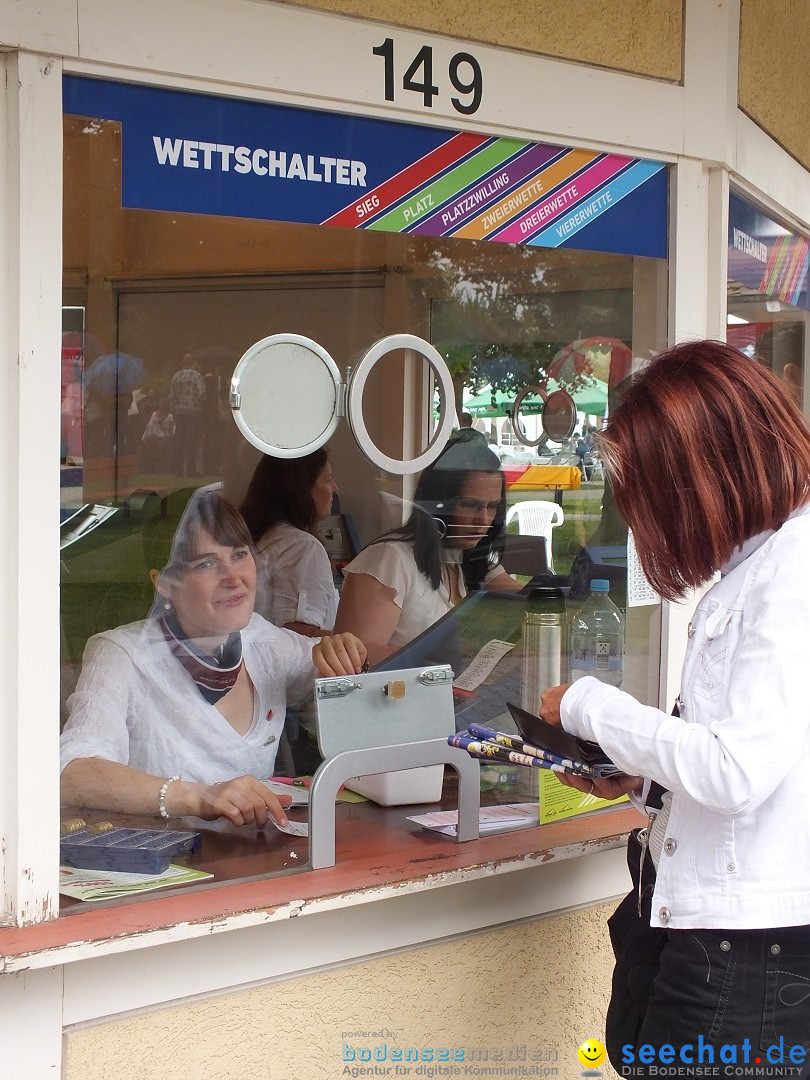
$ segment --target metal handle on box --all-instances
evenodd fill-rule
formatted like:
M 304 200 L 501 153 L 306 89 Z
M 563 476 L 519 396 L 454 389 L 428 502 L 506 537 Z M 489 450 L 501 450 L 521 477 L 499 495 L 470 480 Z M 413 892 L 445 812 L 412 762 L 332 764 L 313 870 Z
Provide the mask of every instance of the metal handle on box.
M 457 841 L 462 842 L 479 838 L 480 774 L 478 762 L 465 751 L 449 745 L 445 738 L 389 746 L 367 748 L 342 752 L 321 764 L 314 777 L 309 796 L 309 862 L 312 870 L 335 865 L 335 801 L 340 786 L 352 777 L 369 775 L 396 770 L 404 770 L 436 764 L 447 764 L 456 770 L 459 779 Z

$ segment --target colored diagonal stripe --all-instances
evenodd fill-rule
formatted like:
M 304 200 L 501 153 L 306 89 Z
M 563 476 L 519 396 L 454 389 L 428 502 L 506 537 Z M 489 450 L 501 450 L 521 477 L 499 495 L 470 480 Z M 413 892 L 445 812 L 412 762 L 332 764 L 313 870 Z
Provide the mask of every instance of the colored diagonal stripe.
M 793 305 L 798 305 L 802 294 L 807 292 L 808 269 L 810 271 L 810 245 L 806 244 L 804 258 L 798 267 L 795 283 L 789 300 Z
M 793 247 L 789 270 L 781 290 L 781 298 L 795 304 L 801 292 L 802 281 L 806 277 L 808 258 L 808 250 L 810 246 L 806 240 L 793 237 Z
M 563 153 L 565 149 L 537 143 L 501 167 L 487 175 L 453 199 L 434 214 L 420 221 L 411 231 L 423 235 L 437 236 L 451 232 L 494 201 L 498 196 L 503 194 Z
M 409 199 L 370 224 L 369 229 L 396 232 L 401 232 L 409 229 L 447 200 L 452 198 L 484 175 L 495 169 L 529 144 L 513 139 L 498 139 L 431 183 L 415 192 Z
M 497 241 L 524 244 L 528 243 L 531 237 L 577 205 L 628 165 L 633 159 L 617 155 L 605 155 L 599 157 L 593 164 L 581 171 L 568 182 L 555 187 L 547 197 L 519 216 L 513 223 L 496 235 Z
M 587 165 L 597 159 L 601 155 L 583 150 L 572 150 L 534 176 L 486 211 L 452 233 L 453 236 L 471 239 L 490 239 L 494 233 L 525 213 L 545 193 L 563 183 Z M 510 236 L 497 236 L 498 240 L 518 243 L 525 242 L 516 221 L 514 235 L 511 240 L 513 225 L 506 230 Z
M 803 238 L 795 236 L 784 236 L 774 244 L 763 279 L 763 289 L 769 294 L 792 303 L 800 296 L 807 271 L 808 251 L 810 244 Z
M 580 203 L 574 210 L 563 217 L 553 226 L 544 230 L 528 241 L 531 246 L 558 247 L 607 211 L 651 177 L 665 167 L 663 164 L 649 161 L 638 161 L 614 180 L 597 191 L 590 200 Z
M 770 254 L 769 261 L 763 275 L 762 289 L 771 296 L 778 293 L 784 262 L 790 247 L 790 236 L 783 236 L 775 241 Z
M 490 140 L 487 136 L 465 133 L 459 133 L 426 155 L 369 191 L 350 205 L 323 221 L 321 224 L 353 228 L 364 226 L 368 218 L 383 211 L 444 170 Z

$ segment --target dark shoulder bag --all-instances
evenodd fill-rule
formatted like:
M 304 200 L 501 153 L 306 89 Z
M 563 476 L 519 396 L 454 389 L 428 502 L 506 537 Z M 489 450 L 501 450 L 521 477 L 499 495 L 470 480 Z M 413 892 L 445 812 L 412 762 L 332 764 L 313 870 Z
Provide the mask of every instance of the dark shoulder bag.
M 642 1024 L 658 970 L 660 954 L 666 939 L 666 930 L 650 926 L 651 906 L 656 874 L 653 863 L 647 852 L 648 831 L 646 827 L 632 831 L 628 839 L 627 860 L 633 887 L 607 922 L 615 960 L 610 1000 L 606 1018 L 605 1043 L 611 1063 L 620 1072 L 622 1045 L 637 1045 L 637 1036 Z M 664 788 L 653 782 L 646 801 L 647 810 L 660 809 Z M 679 715 L 677 705 L 673 709 L 673 715 Z

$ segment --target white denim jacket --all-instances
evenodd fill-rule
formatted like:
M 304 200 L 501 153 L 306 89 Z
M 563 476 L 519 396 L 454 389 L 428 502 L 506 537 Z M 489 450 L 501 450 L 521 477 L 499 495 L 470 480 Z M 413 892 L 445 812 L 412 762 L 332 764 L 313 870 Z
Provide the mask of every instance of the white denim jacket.
M 751 540 L 699 603 L 692 619 L 681 684 L 679 718 L 640 704 L 623 692 L 589 677 L 579 680 L 563 695 L 561 713 L 565 730 L 599 743 L 613 760 L 628 773 L 652 778 L 674 793 L 653 897 L 651 925 L 673 928 L 749 929 L 810 924 L 810 505 L 795 512 L 782 528 Z

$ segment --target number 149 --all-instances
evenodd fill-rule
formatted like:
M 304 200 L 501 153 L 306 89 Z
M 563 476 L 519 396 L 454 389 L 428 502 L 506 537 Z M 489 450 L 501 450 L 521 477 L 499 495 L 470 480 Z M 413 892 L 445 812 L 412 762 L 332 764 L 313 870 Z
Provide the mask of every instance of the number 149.
M 448 76 L 453 89 L 458 92 L 459 97 L 451 96 L 451 102 L 456 111 L 463 114 L 471 114 L 477 111 L 481 102 L 483 84 L 481 68 L 476 58 L 469 53 L 459 52 L 452 57 L 448 66 Z M 432 107 L 434 98 L 440 93 L 440 89 L 433 81 L 433 48 L 425 44 L 417 53 L 404 73 L 401 86 L 404 90 L 422 94 L 424 107 Z M 386 38 L 381 45 L 373 48 L 373 55 L 384 57 L 384 95 L 386 101 L 394 101 L 395 95 L 394 44 L 392 38 Z

